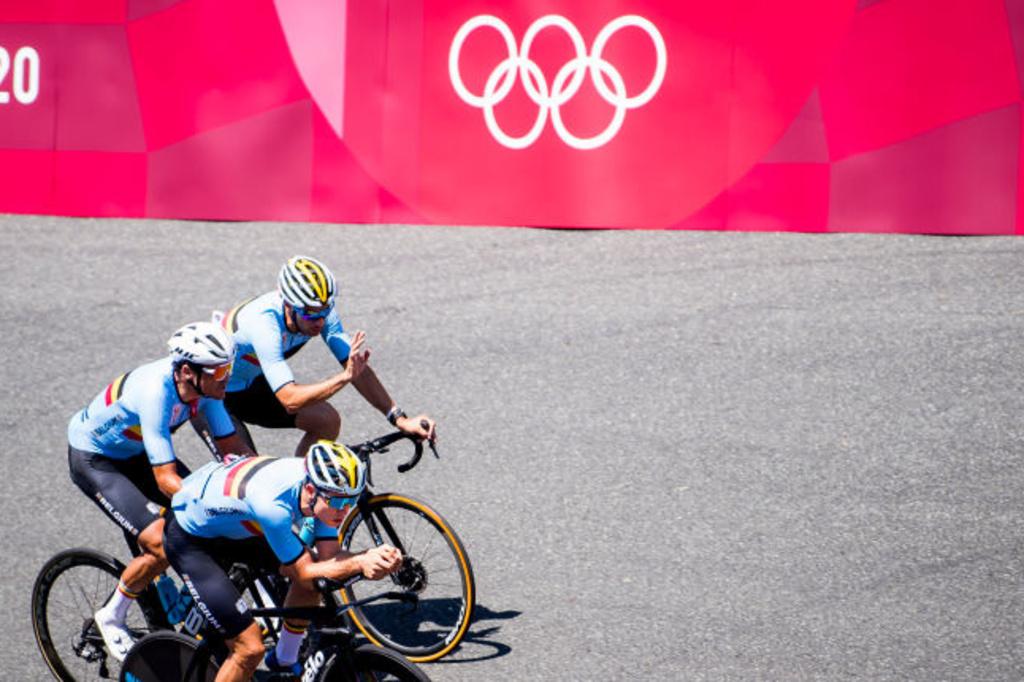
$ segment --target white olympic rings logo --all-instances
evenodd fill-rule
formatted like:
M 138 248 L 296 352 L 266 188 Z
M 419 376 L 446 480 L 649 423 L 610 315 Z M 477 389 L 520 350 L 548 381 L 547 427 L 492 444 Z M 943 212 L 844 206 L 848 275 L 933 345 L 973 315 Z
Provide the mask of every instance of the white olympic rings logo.
M 525 149 L 539 138 L 550 112 L 553 127 L 561 140 L 571 147 L 582 150 L 595 149 L 607 143 L 617 134 L 623 123 L 626 111 L 646 104 L 658 91 L 664 79 L 667 63 L 665 43 L 660 33 L 651 21 L 636 15 L 624 15 L 610 22 L 599 32 L 589 55 L 579 31 L 567 18 L 557 15 L 546 15 L 533 22 L 526 31 L 521 47 L 517 49 L 512 32 L 502 20 L 491 15 L 481 15 L 468 20 L 456 33 L 449 52 L 449 75 L 455 91 L 464 102 L 483 111 L 487 128 L 498 143 L 512 149 Z M 647 33 L 655 48 L 657 59 L 654 75 L 646 88 L 636 96 L 628 96 L 623 78 L 617 69 L 601 56 L 612 34 L 625 27 L 636 27 Z M 504 40 L 509 56 L 498 64 L 487 79 L 482 95 L 476 95 L 467 89 L 460 75 L 459 58 L 464 42 L 472 32 L 481 27 L 494 28 Z M 562 119 L 560 107 L 577 94 L 588 70 L 595 88 L 602 98 L 616 109 L 612 120 L 602 132 L 592 137 L 578 137 L 570 132 Z M 559 69 L 550 88 L 539 66 L 529 56 L 531 45 L 540 32 L 551 27 L 558 27 L 567 34 L 577 55 Z M 494 108 L 505 99 L 515 84 L 517 75 L 530 99 L 539 106 L 537 118 L 529 131 L 520 137 L 512 137 L 502 130 L 495 117 Z

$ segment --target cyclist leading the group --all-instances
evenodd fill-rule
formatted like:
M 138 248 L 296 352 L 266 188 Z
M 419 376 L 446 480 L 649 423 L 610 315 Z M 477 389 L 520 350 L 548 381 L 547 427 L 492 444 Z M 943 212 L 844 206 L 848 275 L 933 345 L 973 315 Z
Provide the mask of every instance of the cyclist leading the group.
M 220 565 L 237 560 L 254 567 L 278 571 L 291 580 L 285 606 L 315 606 L 321 598 L 313 583 L 316 578 L 344 579 L 356 575 L 378 580 L 397 570 L 403 561 L 399 551 L 387 544 L 354 554 L 340 548 L 336 530 L 366 485 L 366 465 L 342 444 L 324 440 L 313 444 L 303 458 L 249 457 L 205 465 L 186 478 L 172 502 L 173 513 L 165 525 L 164 544 L 169 561 L 185 582 L 208 624 L 226 640 L 230 653 L 218 672 L 216 682 L 250 679 L 265 653 L 261 631 L 244 600 Z M 268 669 L 299 675 L 298 653 L 308 622 L 286 619 L 276 647 L 265 655 Z M 316 561 L 294 532 L 307 517 L 314 517 Z
M 435 438 L 435 422 L 426 415 L 409 417 L 398 407 L 368 363 L 369 351 L 364 349 L 365 334 L 358 330 L 351 339 L 344 330 L 335 306 L 336 278 L 322 262 L 310 257 L 296 256 L 289 259 L 279 272 L 277 289 L 237 305 L 221 318 L 222 326 L 233 334 L 236 345 L 235 368 L 228 386 L 225 404 L 229 412 L 244 424 L 254 424 L 268 428 L 297 428 L 305 432 L 294 453 L 300 457 L 317 439 L 337 440 L 341 427 L 341 416 L 326 400 L 350 383 L 398 429 L 421 438 Z M 303 384 L 297 382 L 287 360 L 316 335 L 321 336 L 334 356 L 343 366 L 343 370 L 317 383 Z
M 252 453 L 237 434 L 222 402 L 230 372 L 234 346 L 230 336 L 218 326 L 205 321 L 183 326 L 168 341 L 169 356 L 141 366 L 115 379 L 69 421 L 68 431 L 70 476 L 74 482 L 102 511 L 120 526 L 130 544 L 137 544 L 141 553 L 127 565 L 111 598 L 95 615 L 95 622 L 111 655 L 122 661 L 133 641 L 125 628 L 126 613 L 137 596 L 167 565 L 162 544 L 164 511 L 189 470 L 176 456 L 170 436 L 179 426 L 201 412 L 209 424 L 213 438 L 221 452 Z

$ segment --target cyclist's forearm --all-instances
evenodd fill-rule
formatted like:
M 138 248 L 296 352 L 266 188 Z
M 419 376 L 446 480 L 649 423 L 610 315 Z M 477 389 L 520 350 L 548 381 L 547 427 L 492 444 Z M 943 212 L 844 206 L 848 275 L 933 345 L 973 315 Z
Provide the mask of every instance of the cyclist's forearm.
M 328 399 L 347 385 L 350 381 L 345 372 L 341 372 L 325 380 L 312 384 L 297 384 L 293 382 L 281 387 L 275 394 L 278 399 L 288 412 L 294 414 L 307 405 L 324 401 Z
M 237 432 L 227 437 L 216 439 L 215 444 L 220 452 L 224 454 L 231 454 L 252 455 L 256 454 L 241 437 Z
M 181 479 L 177 471 L 177 466 L 175 462 L 164 464 L 153 467 L 154 478 L 159 489 L 166 497 L 171 498 L 181 487 Z
M 394 402 L 386 389 L 370 366 L 366 366 L 356 379 L 351 382 L 357 390 L 364 398 L 368 402 L 384 415 L 394 406 Z
M 337 539 L 323 539 L 316 541 L 317 561 L 324 561 L 332 559 L 341 554 L 349 557 L 351 553 L 341 549 Z
M 319 578 L 327 578 L 337 580 L 343 580 L 362 573 L 362 564 L 356 556 L 346 552 L 343 552 L 329 560 L 303 562 L 295 567 L 296 578 L 300 581 L 309 582 Z

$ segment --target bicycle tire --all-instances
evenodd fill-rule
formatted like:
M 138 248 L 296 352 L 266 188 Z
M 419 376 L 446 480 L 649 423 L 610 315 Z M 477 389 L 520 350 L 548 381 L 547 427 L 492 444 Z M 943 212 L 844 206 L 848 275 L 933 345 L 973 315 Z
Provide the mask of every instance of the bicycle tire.
M 198 640 L 185 634 L 169 630 L 152 632 L 139 640 L 129 651 L 122 665 L 119 678 L 119 682 L 213 682 L 219 666 L 213 656 L 209 655 L 205 661 L 197 661 L 198 669 L 185 680 L 184 676 L 192 663 L 192 659 L 201 644 Z
M 388 493 L 374 496 L 347 515 L 339 529 L 339 542 L 344 549 L 359 548 L 380 544 L 372 536 L 363 517 L 363 508 L 381 526 L 382 540 L 402 549 L 406 559 L 401 570 L 389 580 L 359 582 L 340 592 L 342 602 L 347 603 L 383 591 L 398 589 L 417 592 L 419 603 L 411 607 L 406 603 L 380 602 L 349 610 L 349 619 L 374 644 L 395 650 L 414 662 L 430 662 L 447 655 L 462 641 L 472 620 L 476 592 L 473 571 L 462 542 L 443 517 L 422 502 L 407 496 Z M 439 535 L 444 543 L 436 543 Z
M 326 682 L 429 682 L 430 678 L 417 666 L 409 661 L 397 652 L 367 644 L 362 644 L 354 649 L 351 656 L 354 663 L 354 670 L 349 668 L 339 655 L 333 658 L 320 680 Z
M 46 562 L 36 577 L 31 596 L 31 612 L 35 639 L 43 658 L 54 677 L 63 682 L 85 682 L 118 673 L 119 663 L 107 653 L 100 635 L 93 623 L 93 614 L 110 598 L 125 567 L 119 560 L 105 553 L 87 548 L 73 548 L 58 553 Z M 130 609 L 127 623 L 130 631 L 137 636 L 165 626 L 150 605 L 150 595 L 144 594 L 136 605 Z

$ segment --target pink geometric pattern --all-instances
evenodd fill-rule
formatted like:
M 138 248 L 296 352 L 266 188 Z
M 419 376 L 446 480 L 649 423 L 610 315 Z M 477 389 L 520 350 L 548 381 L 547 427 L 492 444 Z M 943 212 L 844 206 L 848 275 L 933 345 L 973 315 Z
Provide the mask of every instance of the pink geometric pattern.
M 126 0 L 85 0 L 81 1 L 65 0 L 0 0 L 0 22 L 15 24 L 42 23 L 65 24 L 113 24 L 123 22 L 126 18 Z
M 486 224 L 689 229 L 1024 234 L 1024 2 L 1012 0 L 795 0 L 721 0 L 704 4 L 662 0 L 600 3 L 554 0 L 540 8 L 524 0 L 420 0 L 0 0 L 0 212 L 207 219 Z M 454 27 L 482 12 L 505 17 L 515 37 L 542 14 L 561 14 L 576 22 L 587 46 L 613 17 L 634 13 L 647 17 L 667 35 L 668 69 L 664 87 L 648 106 L 627 112 L 621 134 L 604 149 L 616 163 L 595 162 L 599 154 L 566 149 L 548 126 L 531 151 L 511 152 L 487 137 L 483 114 L 456 100 L 445 62 Z M 578 130 L 592 132 L 607 124 L 612 111 L 592 87 L 565 108 Z M 622 66 L 630 53 L 641 53 L 639 70 L 651 71 L 655 54 L 642 34 L 634 33 L 607 47 L 608 60 Z M 500 121 L 522 135 L 537 111 L 520 87 Z M 536 52 L 558 57 L 541 65 L 550 82 L 569 49 L 552 32 L 539 37 Z M 664 172 L 646 180 L 644 159 L 673 158 L 689 185 Z M 660 106 L 695 128 L 672 137 L 653 113 Z M 798 69 L 809 53 L 821 62 L 790 80 L 784 97 L 775 69 Z M 479 92 L 490 71 L 469 59 L 465 69 Z M 478 170 L 466 175 L 447 161 L 476 158 Z M 731 126 L 724 141 L 701 130 L 724 121 Z M 747 25 L 732 19 L 744 8 L 765 13 Z M 731 60 L 693 64 L 699 54 L 732 55 Z M 479 48 L 499 61 L 502 43 L 496 39 Z M 776 29 L 786 39 L 773 43 L 762 38 Z M 522 177 L 522 189 L 496 186 Z
M 81 25 L 61 28 L 60 44 L 67 55 L 76 55 L 61 62 L 59 94 L 56 113 L 56 149 L 61 150 L 94 150 L 112 152 L 144 152 L 146 147 L 137 99 L 118 96 L 122 93 L 136 91 L 132 69 L 132 59 L 125 34 L 121 27 L 108 25 Z
M 148 149 L 155 150 L 189 137 L 308 97 L 291 61 L 280 25 L 271 3 L 248 0 L 189 0 L 128 24 L 127 28 L 137 82 L 137 96 L 143 115 Z
M 817 91 L 774 148 L 740 180 L 700 211 L 674 226 L 681 229 L 758 229 L 749 212 L 756 207 L 761 224 L 776 219 L 786 230 L 811 231 L 944 233 L 949 234 L 1024 234 L 1024 176 L 1020 172 L 1024 149 L 1021 138 L 1024 49 L 1024 3 L 1008 0 L 953 0 L 937 3 L 921 0 L 860 0 L 858 13 Z M 800 196 L 767 187 L 765 173 L 798 173 L 806 161 L 821 161 L 826 184 Z M 822 195 L 828 203 L 824 216 L 819 212 Z
M 887 232 L 906 230 L 942 233 L 1012 233 L 1016 210 L 1017 169 L 1020 153 L 1020 104 L 1014 104 L 989 113 L 982 114 L 929 131 L 884 148 L 847 158 L 832 165 L 830 229 Z
M 146 215 L 146 155 L 138 153 L 98 152 L 67 151 L 56 155 L 54 201 L 63 214 L 82 216 L 111 215 L 130 217 L 142 217 Z
M 956 121 L 1011 104 L 1021 98 L 1004 0 L 892 0 L 871 7 L 860 13 L 820 88 L 822 107 L 832 160 L 879 148 Z
M 310 220 L 313 106 L 308 100 L 286 105 L 196 135 L 148 154 L 149 179 L 147 201 L 149 215 L 161 217 L 231 219 L 244 214 L 254 219 L 302 221 Z
M 127 17 L 129 21 L 135 21 L 164 10 L 185 1 L 186 0 L 127 0 Z

